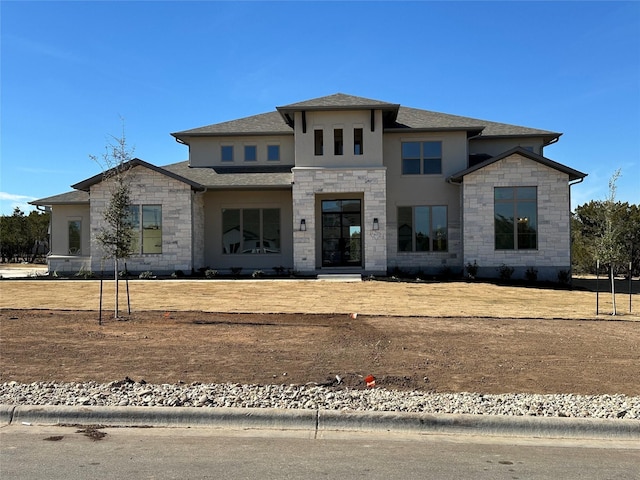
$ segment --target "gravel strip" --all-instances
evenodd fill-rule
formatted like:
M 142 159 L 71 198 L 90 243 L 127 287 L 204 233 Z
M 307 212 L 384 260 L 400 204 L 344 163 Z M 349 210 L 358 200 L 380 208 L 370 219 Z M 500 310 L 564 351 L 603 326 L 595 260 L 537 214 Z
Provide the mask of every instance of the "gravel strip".
M 308 385 L 262 385 L 224 384 L 151 384 L 134 382 L 128 379 L 104 384 L 94 382 L 74 383 L 37 382 L 29 384 L 7 382 L 0 385 L 0 404 L 17 405 L 157 406 L 196 407 L 230 407 L 407 412 L 450 414 L 508 415 L 521 416 L 640 419 L 640 396 L 610 395 L 583 395 L 561 394 L 546 395 L 534 394 L 503 394 L 495 395 L 472 393 L 453 393 L 447 394 L 386 390 L 381 388 L 357 389 Z

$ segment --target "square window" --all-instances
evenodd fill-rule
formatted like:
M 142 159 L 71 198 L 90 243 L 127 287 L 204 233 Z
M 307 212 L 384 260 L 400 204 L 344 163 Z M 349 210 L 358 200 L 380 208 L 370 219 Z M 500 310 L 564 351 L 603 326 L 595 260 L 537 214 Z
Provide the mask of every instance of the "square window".
M 444 252 L 448 251 L 448 231 L 447 206 L 416 206 L 414 207 L 398 207 L 398 217 L 397 221 L 398 227 L 398 252 Z
M 423 174 L 426 175 L 438 175 L 442 173 L 442 142 L 438 141 L 428 141 L 424 142 L 402 142 L 401 148 L 402 158 L 402 174 L 407 175 Z
M 280 159 L 280 146 L 278 145 L 268 145 L 267 150 L 267 160 L 270 161 L 279 161 Z
M 233 160 L 233 146 L 222 146 L 221 149 L 221 161 L 224 162 L 232 162 Z
M 257 147 L 254 145 L 246 145 L 244 148 L 244 160 L 247 161 L 256 161 L 257 159 Z

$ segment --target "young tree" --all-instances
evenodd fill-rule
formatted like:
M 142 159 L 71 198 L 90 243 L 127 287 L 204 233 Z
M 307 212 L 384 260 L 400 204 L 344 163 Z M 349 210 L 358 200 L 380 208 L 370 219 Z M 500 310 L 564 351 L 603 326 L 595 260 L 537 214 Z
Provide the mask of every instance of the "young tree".
M 130 162 L 134 151 L 127 146 L 124 128 L 121 137 L 111 137 L 112 141 L 108 143 L 106 150 L 102 157 L 102 162 L 95 156 L 89 157 L 103 167 L 103 181 L 108 185 L 110 198 L 103 215 L 104 223 L 95 238 L 103 250 L 104 258 L 113 258 L 115 289 L 115 299 L 114 316 L 118 319 L 119 305 L 119 261 L 130 256 L 133 234 L 130 213 L 131 198 L 130 175 Z
M 615 272 L 620 263 L 623 259 L 624 247 L 624 240 L 618 219 L 619 216 L 620 204 L 616 202 L 616 182 L 620 175 L 620 169 L 617 169 L 609 180 L 609 192 L 604 204 L 604 210 L 603 227 L 601 235 L 597 241 L 597 248 L 598 258 L 607 266 L 611 283 L 612 305 L 612 315 L 616 315 L 615 286 Z

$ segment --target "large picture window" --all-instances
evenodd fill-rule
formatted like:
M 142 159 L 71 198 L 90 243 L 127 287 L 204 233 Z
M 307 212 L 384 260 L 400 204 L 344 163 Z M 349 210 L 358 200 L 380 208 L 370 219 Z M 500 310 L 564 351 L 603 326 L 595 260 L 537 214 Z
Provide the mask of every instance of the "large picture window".
M 402 173 L 405 175 L 417 175 L 422 174 L 427 175 L 442 174 L 442 142 L 438 141 L 428 141 L 424 142 L 402 142 Z
M 281 244 L 280 223 L 280 209 L 222 209 L 222 246 L 224 254 L 261 254 L 280 253 Z
M 537 187 L 494 187 L 494 214 L 495 250 L 512 250 L 537 249 Z
M 420 252 L 425 251 L 444 252 L 448 250 L 447 206 L 407 206 L 409 207 L 398 207 L 398 251 L 403 252 Z
M 132 205 L 130 208 L 130 222 L 132 230 L 131 254 L 162 254 L 162 205 Z

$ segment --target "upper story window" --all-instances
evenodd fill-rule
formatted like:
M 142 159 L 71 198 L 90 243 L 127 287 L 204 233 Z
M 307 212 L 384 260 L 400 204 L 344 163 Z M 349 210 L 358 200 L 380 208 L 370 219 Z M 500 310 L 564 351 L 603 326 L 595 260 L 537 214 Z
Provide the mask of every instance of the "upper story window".
M 244 150 L 244 160 L 247 161 L 257 161 L 257 147 L 254 145 L 245 145 Z
M 494 216 L 495 250 L 503 250 L 537 249 L 537 187 L 494 187 Z
M 267 148 L 267 160 L 270 161 L 279 161 L 280 159 L 280 146 L 278 145 L 268 145 Z
M 402 173 L 406 175 L 419 174 L 430 175 L 442 173 L 442 142 L 438 141 L 428 141 L 424 142 L 402 142 Z
M 403 252 L 425 252 L 429 251 L 440 252 L 447 252 L 448 246 L 447 206 L 409 206 L 407 207 L 398 207 L 398 251 Z
M 343 155 L 343 129 L 339 128 L 340 129 L 334 129 L 334 155 Z
M 321 129 L 315 129 L 314 132 L 314 154 L 318 156 L 323 154 L 323 130 Z
M 361 128 L 354 128 L 354 155 L 362 155 L 363 153 L 363 129 Z
M 233 146 L 229 145 L 223 145 L 221 148 L 221 161 L 224 162 L 231 162 L 234 160 L 233 157 Z

